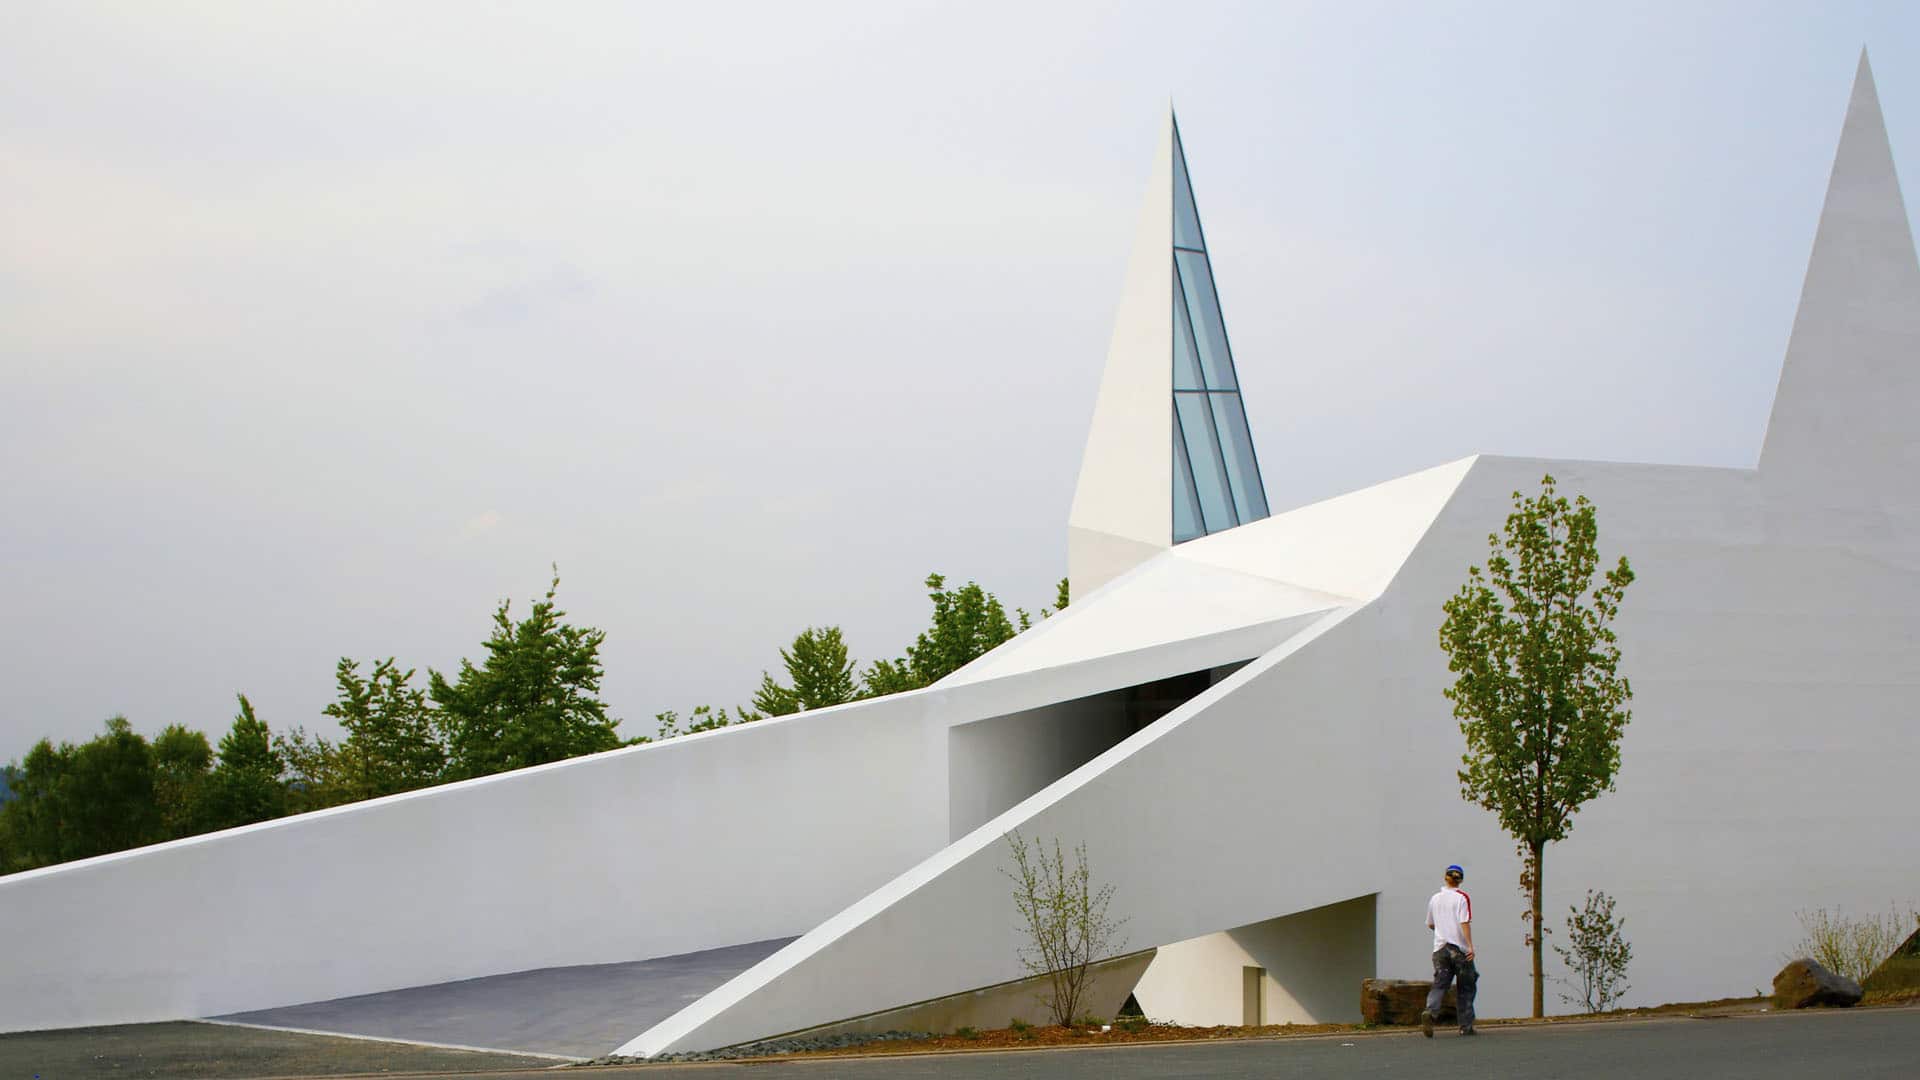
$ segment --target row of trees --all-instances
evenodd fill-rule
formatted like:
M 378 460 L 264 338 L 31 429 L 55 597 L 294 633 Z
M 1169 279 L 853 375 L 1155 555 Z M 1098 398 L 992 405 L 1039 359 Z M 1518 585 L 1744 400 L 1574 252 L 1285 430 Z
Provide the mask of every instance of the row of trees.
M 861 672 L 837 626 L 808 627 L 780 654 L 787 681 L 783 682 L 764 670 L 750 707 L 738 707 L 731 713 L 705 706 L 694 709 L 683 732 L 677 712 L 658 713 L 659 731 L 664 737 L 809 710 L 926 687 L 1032 626 L 1035 617 L 1017 607 L 1011 619 L 1001 601 L 974 582 L 949 590 L 944 576 L 934 572 L 924 581 L 933 610 L 930 624 L 898 658 L 876 660 Z M 1042 619 L 1069 605 L 1069 582 L 1064 578 L 1057 583 L 1054 607 L 1039 610 Z
M 1011 619 L 998 599 L 974 583 L 949 590 L 941 574 L 925 579 L 934 608 L 931 623 L 900 656 L 857 670 L 838 626 L 808 627 L 781 654 L 786 682 L 765 673 L 749 708 L 658 713 L 656 735 L 623 739 L 600 696 L 602 630 L 571 625 L 556 604 L 557 572 L 544 597 L 517 621 L 505 600 L 496 608 L 480 664 L 463 659 L 452 678 L 429 669 L 423 686 L 392 657 L 366 664 L 342 657 L 335 668 L 336 699 L 323 710 L 342 732 L 332 740 L 297 725 L 274 734 L 243 693 L 232 726 L 215 747 L 205 734 L 175 723 L 149 741 L 116 715 L 102 735 L 79 745 L 42 740 L 0 775 L 10 793 L 0 808 L 0 873 L 7 873 L 640 743 L 925 686 L 1014 636 L 1033 621 L 1019 608 Z M 1055 606 L 1068 603 L 1064 579 Z

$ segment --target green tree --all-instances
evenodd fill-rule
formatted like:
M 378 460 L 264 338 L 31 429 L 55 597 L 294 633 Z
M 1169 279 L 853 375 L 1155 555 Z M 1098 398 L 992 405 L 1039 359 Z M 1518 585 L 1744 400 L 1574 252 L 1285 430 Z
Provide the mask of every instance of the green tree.
M 934 572 L 925 581 L 933 606 L 932 623 L 907 649 L 905 658 L 877 661 L 862 675 L 866 697 L 925 687 L 1015 636 L 1016 630 L 999 599 L 974 582 L 949 591 L 944 576 Z
M 352 785 L 347 775 L 345 759 L 337 747 L 323 736 L 310 734 L 300 725 L 295 725 L 283 734 L 270 736 L 270 750 L 281 766 L 288 813 L 303 813 L 352 801 Z
M 1525 861 L 1521 884 L 1530 896 L 1529 935 L 1533 965 L 1533 1016 L 1543 1016 L 1543 856 L 1546 845 L 1568 836 L 1574 815 L 1583 804 L 1614 786 L 1632 689 L 1617 671 L 1621 654 L 1611 625 L 1633 574 L 1625 557 L 1593 587 L 1598 564 L 1596 509 L 1583 495 L 1569 504 L 1548 475 L 1538 496 L 1529 500 L 1516 490 L 1503 534 L 1490 535 L 1488 568 L 1469 567 L 1467 583 L 1447 602 L 1439 639 L 1456 679 L 1445 692 L 1467 743 L 1459 778 L 1463 797 L 1496 814 L 1503 828 L 1516 840 Z
M 151 743 L 154 771 L 154 790 L 160 821 L 160 834 L 163 839 L 176 839 L 202 831 L 201 817 L 204 788 L 212 765 L 213 751 L 205 734 L 177 724 L 167 726 Z
M 1063 577 L 1056 585 L 1055 604 L 1053 608 L 1043 607 L 1039 609 L 1039 617 L 1043 620 L 1068 607 L 1070 596 L 1069 579 Z M 1015 608 L 1017 632 L 1024 632 L 1032 627 L 1034 620 L 1023 608 Z
M 322 711 L 337 720 L 347 735 L 338 748 L 340 782 L 346 802 L 372 798 L 433 785 L 444 778 L 448 753 L 438 717 L 427 701 L 426 691 L 410 685 L 414 670 L 399 670 L 393 657 L 378 661 L 365 679 L 359 675 L 357 661 L 342 657 L 336 666 L 337 700 Z
M 764 671 L 760 687 L 753 700 L 754 709 L 766 715 L 783 715 L 845 703 L 857 697 L 854 662 L 850 658 L 840 627 L 808 627 L 797 635 L 790 648 L 780 650 L 790 684 L 782 685 Z
M 796 692 L 791 688 L 778 683 L 771 675 L 763 671 L 761 682 L 752 699 L 754 709 L 768 716 L 782 716 L 801 712 L 803 707 Z
M 484 645 L 488 654 L 482 667 L 464 659 L 454 682 L 430 670 L 430 694 L 448 723 L 451 775 L 456 778 L 479 776 L 616 748 L 622 743 L 598 693 L 603 671 L 597 655 L 606 634 L 601 630 L 568 625 L 554 601 L 559 581 L 557 570 L 543 601 L 533 603 L 529 617 L 516 623 L 510 618 L 508 601 L 502 601 L 495 613 L 493 634 Z
M 0 765 L 0 875 L 12 872 L 17 858 L 17 842 L 12 834 L 12 825 L 7 816 L 6 808 L 14 799 L 19 782 L 19 765 L 11 764 Z
M 1555 946 L 1554 950 L 1569 968 L 1568 990 L 1561 993 L 1562 1001 L 1582 1007 L 1587 1013 L 1605 1012 L 1620 1001 L 1631 986 L 1625 981 L 1633 950 L 1623 934 L 1626 919 L 1615 917 L 1615 899 L 1602 891 L 1588 890 L 1584 909 L 1570 906 L 1566 922 L 1568 947 Z
M 862 675 L 862 697 L 877 697 L 921 688 L 925 684 L 915 677 L 909 664 L 903 659 L 875 661 Z
M 656 714 L 657 735 L 653 737 L 639 736 L 629 741 L 628 745 L 648 743 L 658 740 L 662 741 L 684 735 L 749 723 L 762 719 L 763 715 L 738 706 L 731 715 L 726 708 L 714 709 L 708 705 L 701 705 L 694 708 L 686 719 L 686 727 L 681 727 L 681 718 L 677 711 L 669 710 Z
M 21 763 L 10 767 L 13 797 L 0 811 L 0 836 L 4 836 L 5 862 L 0 869 L 8 873 L 56 863 L 63 860 L 61 791 L 72 762 L 73 748 L 70 744 L 54 745 L 49 739 L 42 739 L 32 747 Z
M 153 761 L 149 744 L 119 715 L 108 720 L 106 733 L 76 748 L 61 794 L 63 859 L 71 860 L 119 851 L 153 842 L 160 838 L 160 814 L 155 798 Z
M 155 794 L 155 771 L 151 746 L 122 716 L 107 720 L 105 733 L 79 746 L 63 743 L 57 747 L 44 738 L 33 747 L 16 773 L 16 796 L 0 812 L 5 817 L 11 869 L 24 869 L 109 853 L 154 842 L 162 837 L 162 820 Z
M 265 723 L 259 719 L 245 694 L 238 694 L 239 710 L 228 733 L 220 740 L 217 763 L 206 781 L 202 820 L 206 829 L 223 829 L 284 816 L 290 809 L 289 792 L 281 777 L 287 766 Z
M 1111 884 L 1094 885 L 1084 844 L 1075 846 L 1076 862 L 1069 868 L 1057 837 L 1050 855 L 1043 840 L 1029 841 L 1016 831 L 1006 836 L 1014 866 L 1001 872 L 1014 884 L 1013 899 L 1024 926 L 1025 942 L 1016 955 L 1030 975 L 1044 978 L 1041 1000 L 1059 1026 L 1079 1022 L 1096 965 L 1118 954 L 1126 944 L 1119 932 L 1124 921 L 1111 918 L 1107 911 L 1115 890 Z

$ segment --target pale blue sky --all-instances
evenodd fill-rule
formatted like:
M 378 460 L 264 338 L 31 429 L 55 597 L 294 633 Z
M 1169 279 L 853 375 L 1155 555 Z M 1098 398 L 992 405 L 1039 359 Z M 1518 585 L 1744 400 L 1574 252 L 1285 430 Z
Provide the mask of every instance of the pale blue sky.
M 243 689 L 273 726 L 319 725 L 339 655 L 446 668 L 477 652 L 495 601 L 536 595 L 557 560 L 569 611 L 608 632 L 606 697 L 635 733 L 660 709 L 743 701 L 781 644 L 807 623 L 840 623 L 861 660 L 897 653 L 927 613 L 919 579 L 936 568 L 1034 608 L 1064 572 L 1064 521 L 1161 109 L 1175 100 L 1270 500 L 1288 508 L 1476 451 L 1743 466 L 1756 456 L 1858 51 L 1869 46 L 1902 175 L 1920 174 L 1920 8 L 1909 4 L 1506 5 L 877 3 L 870 5 L 97 4 L 12 0 L 0 44 L 0 589 L 0 760 L 44 734 L 82 738 L 117 711 L 149 733 L 172 721 L 222 731 Z

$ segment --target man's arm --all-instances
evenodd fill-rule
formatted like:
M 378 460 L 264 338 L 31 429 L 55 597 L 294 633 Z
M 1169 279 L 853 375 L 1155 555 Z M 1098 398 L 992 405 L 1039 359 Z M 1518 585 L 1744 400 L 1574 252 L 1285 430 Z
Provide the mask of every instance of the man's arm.
M 1465 954 L 1468 960 L 1472 960 L 1475 955 L 1470 919 L 1461 922 L 1461 931 L 1465 946 Z

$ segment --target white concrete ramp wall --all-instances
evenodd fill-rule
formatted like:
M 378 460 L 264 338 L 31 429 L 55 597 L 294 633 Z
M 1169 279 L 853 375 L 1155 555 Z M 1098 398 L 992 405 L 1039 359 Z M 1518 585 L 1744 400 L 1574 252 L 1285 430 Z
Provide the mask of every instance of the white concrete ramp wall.
M 1226 618 L 1227 629 L 1141 653 L 1089 654 L 1044 670 L 914 692 L 528 769 L 0 878 L 0 1031 L 202 1017 L 546 967 L 642 959 L 801 934 L 937 851 L 949 840 L 949 728 L 1254 657 L 1288 634 L 1289 620 L 1247 626 Z M 970 775 L 987 784 L 995 765 L 982 759 Z
M 926 722 L 930 692 L 920 692 L 598 755 L 0 878 L 0 1028 L 10 1030 L 207 1016 L 541 967 L 649 958 L 800 933 L 946 843 L 945 728 Z
M 1365 692 L 1349 675 L 1371 661 L 1366 635 L 1342 632 L 1354 608 L 1326 614 L 1274 651 L 948 848 L 622 1049 L 637 1055 L 727 1045 L 1017 978 L 1021 935 L 1007 880 L 1006 833 L 1086 845 L 1094 874 L 1116 888 L 1112 914 L 1126 917 L 1130 948 L 1178 940 L 1371 893 L 1384 875 L 1374 849 L 1351 838 L 1378 832 L 1377 808 L 1346 798 L 1366 785 L 1382 723 L 1366 721 Z M 1340 828 L 1326 828 L 1325 813 L 1340 806 Z

